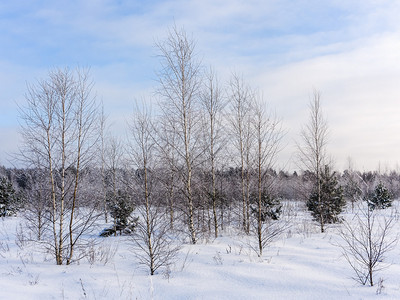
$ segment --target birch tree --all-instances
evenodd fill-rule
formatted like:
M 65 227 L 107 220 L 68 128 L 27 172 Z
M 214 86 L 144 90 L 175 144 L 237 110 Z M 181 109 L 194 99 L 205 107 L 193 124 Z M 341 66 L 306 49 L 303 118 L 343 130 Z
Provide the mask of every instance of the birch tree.
M 108 214 L 106 196 L 105 168 L 106 160 L 106 140 L 107 124 L 107 120 L 106 116 L 104 112 L 104 106 L 102 102 L 101 112 L 99 120 L 100 152 L 100 159 L 101 181 L 101 196 L 103 200 L 103 206 L 105 221 L 107 224 L 108 220 Z
M 342 253 L 356 275 L 352 278 L 363 285 L 369 284 L 370 286 L 374 286 L 374 275 L 385 267 L 385 261 L 387 253 L 395 248 L 398 241 L 398 235 L 391 234 L 395 223 L 395 217 L 393 213 L 388 216 L 380 215 L 377 211 L 373 210 L 365 203 L 358 203 L 357 211 L 351 219 L 345 219 L 339 229 L 339 235 L 341 240 L 337 245 L 342 249 Z
M 201 97 L 203 108 L 205 112 L 205 116 L 203 125 L 205 138 L 206 151 L 206 168 L 210 168 L 206 172 L 210 171 L 211 175 L 211 188 L 210 195 L 212 206 L 214 229 L 214 237 L 218 237 L 217 201 L 217 181 L 216 176 L 217 164 L 221 150 L 223 147 L 222 126 L 222 111 L 225 105 L 220 86 L 214 71 L 211 68 L 205 79 L 205 87 Z
M 112 214 L 114 215 L 113 219 L 114 235 L 117 235 L 117 231 L 118 223 L 117 221 L 119 213 L 115 213 L 120 207 L 119 202 L 124 202 L 121 192 L 120 187 L 120 183 L 121 181 L 118 175 L 121 170 L 123 158 L 123 146 L 121 141 L 118 137 L 110 135 L 107 140 L 105 147 L 105 155 L 104 159 L 105 163 L 107 176 L 108 180 L 108 185 L 111 185 L 111 191 L 106 186 L 106 198 L 107 204 L 111 207 L 117 208 Z M 130 204 L 127 205 L 128 211 L 130 210 Z M 122 207 L 120 211 L 126 211 Z M 119 233 L 122 233 L 121 229 Z
M 43 169 L 36 168 L 29 170 L 28 175 L 28 183 L 26 191 L 26 197 L 28 200 L 25 205 L 24 216 L 28 229 L 33 233 L 37 241 L 41 241 L 43 236 L 45 232 L 48 227 L 49 221 L 49 207 L 50 209 L 48 198 L 49 198 L 48 181 L 47 174 Z
M 183 191 L 186 199 L 187 219 L 189 233 L 192 243 L 196 244 L 196 233 L 194 221 L 193 179 L 195 168 L 201 154 L 199 142 L 200 130 L 199 105 L 199 95 L 201 80 L 201 66 L 196 57 L 194 41 L 188 37 L 184 29 L 180 29 L 173 27 L 165 41 L 156 44 L 160 53 L 161 69 L 158 74 L 160 86 L 158 90 L 161 97 L 161 107 L 165 120 L 166 130 L 176 132 L 175 144 L 171 145 L 178 156 L 178 163 L 180 166 L 175 167 L 180 170 L 179 175 L 184 186 Z
M 328 139 L 328 126 L 325 118 L 322 112 L 321 103 L 321 96 L 319 91 L 315 90 L 314 89 L 312 98 L 309 104 L 309 119 L 307 124 L 301 129 L 301 137 L 302 143 L 297 145 L 300 164 L 307 170 L 311 171 L 315 176 L 315 190 L 320 213 L 318 217 L 318 221 L 320 225 L 321 232 L 324 232 L 325 226 L 323 203 L 321 195 L 322 194 L 321 187 L 321 174 L 322 170 L 327 163 L 327 150 L 326 150 Z
M 135 245 L 138 251 L 134 253 L 138 257 L 140 262 L 148 267 L 150 271 L 150 275 L 154 275 L 155 271 L 162 267 L 168 267 L 172 262 L 179 247 L 173 245 L 172 240 L 168 238 L 167 229 L 168 219 L 164 219 L 164 215 L 160 212 L 160 206 L 156 205 L 153 201 L 158 200 L 154 193 L 153 187 L 155 179 L 153 172 L 156 168 L 155 163 L 155 152 L 154 129 L 151 120 L 150 114 L 146 108 L 142 107 L 137 107 L 137 111 L 130 126 L 130 134 L 131 140 L 130 155 L 133 167 L 137 169 L 137 173 L 136 178 L 138 189 L 137 193 L 139 205 L 138 209 L 141 216 L 133 236 Z
M 73 71 L 66 69 L 57 69 L 49 72 L 48 78 L 28 86 L 26 96 L 26 106 L 21 109 L 22 127 L 21 131 L 24 142 L 21 152 L 21 158 L 30 166 L 34 165 L 46 171 L 49 179 L 48 184 L 51 208 L 52 248 L 57 264 L 70 264 L 73 258 L 75 247 L 82 234 L 92 225 L 94 210 L 90 210 L 89 215 L 84 220 L 80 218 L 77 225 L 76 213 L 80 187 L 80 171 L 87 166 L 93 157 L 93 149 L 97 140 L 96 127 L 97 108 L 94 96 L 92 94 L 93 83 L 90 78 L 88 69 L 77 69 Z
M 178 164 L 178 156 L 175 150 L 175 145 L 176 135 L 174 130 L 169 130 L 168 122 L 162 118 L 159 121 L 160 125 L 158 131 L 154 133 L 156 139 L 157 149 L 160 159 L 160 167 L 158 171 L 162 173 L 160 176 L 160 182 L 165 193 L 165 199 L 170 222 L 170 229 L 174 229 L 175 215 L 176 200 L 179 177 L 178 179 L 179 171 L 177 168 Z
M 234 145 L 238 152 L 240 160 L 239 162 L 240 168 L 242 210 L 242 224 L 243 230 L 248 234 L 250 230 L 250 208 L 249 204 L 250 190 L 250 174 L 248 169 L 250 165 L 251 153 L 250 153 L 254 137 L 250 122 L 251 118 L 252 103 L 254 99 L 254 95 L 250 88 L 239 75 L 233 74 L 230 80 L 228 90 L 228 94 L 230 105 L 230 123 Z
M 262 213 L 264 209 L 264 196 L 271 197 L 273 194 L 272 187 L 274 179 L 269 178 L 268 173 L 269 170 L 274 167 L 280 147 L 280 142 L 283 136 L 281 122 L 271 113 L 268 114 L 265 109 L 265 102 L 260 98 L 254 105 L 254 118 L 252 121 L 252 125 L 255 137 L 255 158 L 254 165 L 256 173 L 257 183 L 257 191 L 256 195 L 257 201 L 257 214 L 256 212 L 257 222 L 258 252 L 261 257 L 263 249 L 269 240 L 271 231 L 265 230 L 263 229 L 266 216 Z

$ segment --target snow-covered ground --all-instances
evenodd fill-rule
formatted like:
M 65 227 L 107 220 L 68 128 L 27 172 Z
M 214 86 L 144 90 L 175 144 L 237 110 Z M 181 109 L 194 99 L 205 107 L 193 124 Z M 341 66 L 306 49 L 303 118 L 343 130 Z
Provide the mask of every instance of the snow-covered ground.
M 318 232 L 318 227 L 310 221 L 307 213 L 294 213 L 292 228 L 266 249 L 261 260 L 249 246 L 253 238 L 243 235 L 239 235 L 232 229 L 224 231 L 220 238 L 199 241 L 196 245 L 184 244 L 176 262 L 169 272 L 160 272 L 153 276 L 148 276 L 148 270 L 138 264 L 131 250 L 131 244 L 126 237 L 100 238 L 93 255 L 69 266 L 56 266 L 52 257 L 44 252 L 41 246 L 32 242 L 20 243 L 17 235 L 22 218 L 16 217 L 5 218 L 0 221 L 0 299 L 192 299 L 395 299 L 400 299 L 400 244 L 385 256 L 388 267 L 376 273 L 375 281 L 383 280 L 383 289 L 377 284 L 372 287 L 364 286 L 352 280 L 353 272 L 341 253 L 341 249 L 335 245 L 339 241 L 337 225 L 328 227 L 327 232 L 322 234 Z M 400 221 L 396 222 L 391 234 L 393 238 L 400 230 Z

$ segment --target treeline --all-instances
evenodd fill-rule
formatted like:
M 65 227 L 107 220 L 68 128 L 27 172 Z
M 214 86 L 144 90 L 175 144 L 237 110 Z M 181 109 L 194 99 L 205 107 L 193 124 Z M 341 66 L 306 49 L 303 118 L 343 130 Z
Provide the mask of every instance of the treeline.
M 340 186 L 342 186 L 345 194 L 349 200 L 353 190 L 360 189 L 366 184 L 371 191 L 381 181 L 389 190 L 395 199 L 400 198 L 400 172 L 393 170 L 389 172 L 382 173 L 375 171 L 346 170 L 342 172 L 336 172 Z M 299 172 L 278 171 L 271 169 L 268 172 L 274 179 L 276 183 L 275 195 L 281 199 L 305 201 L 308 196 L 304 196 L 302 192 L 305 183 L 312 183 L 315 176 L 308 171 Z M 0 176 L 12 185 L 13 189 L 21 199 L 27 198 L 26 194 L 31 188 L 32 183 L 36 177 L 34 174 L 39 171 L 34 169 L 15 168 L 0 166 Z M 108 169 L 103 171 L 99 168 L 94 168 L 84 172 L 87 176 L 92 177 L 90 184 L 94 190 L 102 190 L 102 171 L 105 175 L 104 182 L 109 191 L 112 184 L 114 170 Z M 231 181 L 233 185 L 238 186 L 238 179 L 241 172 L 239 168 L 230 167 L 225 169 L 217 170 L 217 187 L 221 192 L 224 190 L 233 190 L 225 185 Z M 124 180 L 119 183 L 120 187 L 124 181 L 128 181 L 128 177 L 133 171 L 129 172 L 123 169 L 119 168 L 114 171 L 117 173 L 116 177 Z M 163 169 L 154 171 L 163 175 Z M 231 199 L 237 199 L 237 197 L 228 197 Z
M 114 204 L 112 199 L 117 195 L 125 202 L 129 202 L 135 207 L 143 204 L 138 186 L 143 179 L 143 170 L 139 169 L 132 170 L 119 168 L 107 168 L 103 170 L 94 167 L 82 170 L 82 176 L 85 180 L 79 200 L 81 205 L 96 204 L 106 221 L 110 221 L 110 210 Z M 12 215 L 27 208 L 32 207 L 39 210 L 48 200 L 49 192 L 43 181 L 47 177 L 43 170 L 37 169 L 11 168 L 0 166 L 0 172 L 2 195 L 2 204 L 5 208 L 2 216 Z M 400 198 L 400 173 L 394 170 L 388 173 L 381 174 L 377 171 L 364 171 L 346 170 L 342 172 L 336 172 L 336 176 L 348 206 L 353 206 L 355 202 L 363 200 L 362 195 L 373 192 L 374 188 L 380 183 L 386 187 L 394 199 Z M 217 222 L 223 231 L 224 226 L 240 226 L 241 222 L 241 169 L 231 167 L 216 170 L 215 178 L 216 186 L 216 194 L 215 203 L 218 210 Z M 175 217 L 184 215 L 186 205 L 184 197 L 178 183 L 171 184 L 170 170 L 163 168 L 149 170 L 155 205 L 163 208 L 169 219 L 169 227 L 174 228 Z M 291 201 L 307 201 L 315 181 L 315 175 L 308 171 L 298 172 L 276 171 L 271 169 L 266 172 L 274 182 L 274 189 L 271 194 L 273 198 Z M 211 179 L 211 173 L 204 170 L 196 170 L 197 175 L 193 183 L 194 189 L 196 230 L 209 234 L 214 232 L 213 220 L 210 212 L 212 208 Z M 254 206 L 256 202 L 254 195 L 250 199 L 250 206 Z M 13 195 L 9 201 L 5 201 L 6 195 Z M 71 174 L 77 171 L 70 169 Z M 256 185 L 253 179 L 252 186 Z

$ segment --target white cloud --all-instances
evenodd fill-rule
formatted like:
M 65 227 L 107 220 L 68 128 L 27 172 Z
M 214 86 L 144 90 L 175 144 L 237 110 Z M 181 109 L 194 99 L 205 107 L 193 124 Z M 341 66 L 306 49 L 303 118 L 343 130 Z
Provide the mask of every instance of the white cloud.
M 318 57 L 301 62 L 287 65 L 265 72 L 260 72 L 257 83 L 263 88 L 264 92 L 284 118 L 286 124 L 291 130 L 290 138 L 294 138 L 298 135 L 300 126 L 307 121 L 307 103 L 313 86 L 322 92 L 323 107 L 327 116 L 332 134 L 330 148 L 338 163 L 337 167 L 343 168 L 347 157 L 351 156 L 363 167 L 367 169 L 375 169 L 379 162 L 386 162 L 394 166 L 399 160 L 396 149 L 400 148 L 400 141 L 397 137 L 400 127 L 398 119 L 400 115 L 400 87 L 397 82 L 400 77 L 400 42 L 394 34 L 364 40 L 360 40 L 358 48 L 337 54 Z
M 0 4 L 0 10 L 11 14 L 0 22 L 0 29 L 15 48 L 5 49 L 0 64 L 0 103 L 3 112 L 7 108 L 7 117 L 16 120 L 17 113 L 11 109 L 9 99 L 21 100 L 27 82 L 46 76 L 46 70 L 74 62 L 92 65 L 92 73 L 99 96 L 110 110 L 110 117 L 121 129 L 124 125 L 126 112 L 131 110 L 134 99 L 148 94 L 156 84 L 154 71 L 157 67 L 156 51 L 153 45 L 156 39 L 162 40 L 173 23 L 184 27 L 198 41 L 197 49 L 205 64 L 212 64 L 225 81 L 232 70 L 242 73 L 250 84 L 263 90 L 265 97 L 282 117 L 289 131 L 285 157 L 291 156 L 293 140 L 307 117 L 307 103 L 313 87 L 321 90 L 332 133 L 331 150 L 337 158 L 339 168 L 343 167 L 345 158 L 351 155 L 361 168 L 374 169 L 381 160 L 393 165 L 398 161 L 396 149 L 400 146 L 396 136 L 400 129 L 398 119 L 399 112 L 400 45 L 398 38 L 400 34 L 400 3 L 395 1 L 348 1 L 290 0 L 268 1 L 212 0 L 198 1 L 96 1 L 50 1 Z M 12 138 L 13 133 L 7 133 L 7 138 Z

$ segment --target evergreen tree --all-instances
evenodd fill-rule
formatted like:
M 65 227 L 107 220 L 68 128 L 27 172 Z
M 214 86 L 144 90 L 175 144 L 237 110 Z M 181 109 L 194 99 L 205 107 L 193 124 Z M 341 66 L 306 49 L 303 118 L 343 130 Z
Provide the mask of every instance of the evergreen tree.
M 15 214 L 17 210 L 18 198 L 15 190 L 13 187 L 12 183 L 8 181 L 6 177 L 2 177 L 0 180 L 0 217 L 10 216 Z
M 342 188 L 338 185 L 338 181 L 335 172 L 331 173 L 329 167 L 325 165 L 325 169 L 321 173 L 320 183 L 321 191 L 320 201 L 318 200 L 317 183 L 307 202 L 307 208 L 311 213 L 314 219 L 323 225 L 324 224 L 335 223 L 340 221 L 339 215 L 342 211 L 346 203 L 343 197 L 343 193 Z
M 380 183 L 375 187 L 375 189 L 373 193 L 369 199 L 367 199 L 370 210 L 379 209 L 384 209 L 392 206 L 393 199 L 392 195 L 388 189 L 386 188 L 382 182 L 378 182 Z
M 118 190 L 115 196 L 112 192 L 107 193 L 107 199 L 108 209 L 111 215 L 114 220 L 114 225 L 110 228 L 104 229 L 100 234 L 100 236 L 106 236 L 115 235 L 119 231 L 120 235 L 124 232 L 128 234 L 133 231 L 138 219 L 136 218 L 132 218 L 131 215 L 134 210 L 134 207 L 127 193 L 120 190 Z
M 262 201 L 261 210 L 259 213 L 259 210 L 258 205 L 252 205 L 251 208 L 252 214 L 256 217 L 254 218 L 258 219 L 259 214 L 261 214 L 261 222 L 265 222 L 269 220 L 278 220 L 280 216 L 282 210 L 282 206 L 280 202 L 279 198 L 274 197 L 272 196 L 264 190 L 263 192 L 262 190 Z M 257 202 L 257 196 L 254 194 L 251 195 L 252 202 Z

